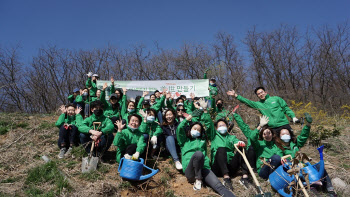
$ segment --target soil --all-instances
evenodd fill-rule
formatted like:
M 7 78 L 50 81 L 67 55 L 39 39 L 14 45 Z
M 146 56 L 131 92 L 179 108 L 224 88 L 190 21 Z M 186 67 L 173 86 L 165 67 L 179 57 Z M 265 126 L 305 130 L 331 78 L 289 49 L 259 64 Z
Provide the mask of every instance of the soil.
M 31 116 L 19 114 L 0 114 L 1 119 L 11 121 L 15 124 L 21 122 L 25 122 L 29 124 L 26 128 L 19 128 L 13 129 L 3 135 L 0 135 L 0 148 L 1 152 L 0 163 L 0 196 L 27 196 L 26 189 L 27 191 L 26 179 L 28 175 L 28 170 L 45 163 L 41 156 L 46 155 L 53 161 L 57 163 L 59 169 L 67 178 L 72 189 L 69 190 L 65 189 L 58 194 L 61 196 L 173 196 L 220 196 L 209 187 L 205 187 L 198 191 L 193 191 L 193 186 L 187 180 L 182 172 L 176 170 L 173 161 L 162 153 L 160 158 L 154 168 L 161 170 L 156 175 L 144 182 L 131 182 L 124 180 L 119 176 L 117 163 L 115 161 L 115 153 L 116 147 L 112 146 L 95 174 L 96 178 L 88 179 L 83 177 L 81 171 L 81 156 L 76 156 L 60 159 L 57 157 L 59 150 L 57 146 L 58 130 L 54 125 L 59 115 L 31 115 Z M 322 142 L 326 145 L 324 152 L 324 158 L 326 166 L 326 170 L 332 179 L 338 177 L 343 180 L 346 184 L 350 184 L 350 126 L 346 125 L 343 129 L 339 137 L 328 139 Z M 254 196 L 257 191 L 255 188 L 245 189 L 239 184 L 240 172 L 232 180 L 234 188 L 234 194 L 237 196 Z M 314 163 L 319 161 L 319 156 L 316 148 L 307 143 L 302 151 L 312 158 Z M 279 196 L 273 190 L 268 182 L 258 178 L 264 191 L 271 192 L 273 196 Z M 55 185 L 49 182 L 40 184 L 39 188 L 45 192 L 57 189 Z M 349 188 L 342 188 L 335 186 L 338 196 L 347 196 L 350 192 Z M 235 135 L 240 139 L 246 139 L 237 127 L 235 128 Z M 39 127 L 43 122 L 51 124 L 51 128 L 45 127 Z M 149 167 L 153 167 L 155 160 L 150 160 L 146 162 Z M 299 126 L 292 126 L 295 131 L 301 130 Z

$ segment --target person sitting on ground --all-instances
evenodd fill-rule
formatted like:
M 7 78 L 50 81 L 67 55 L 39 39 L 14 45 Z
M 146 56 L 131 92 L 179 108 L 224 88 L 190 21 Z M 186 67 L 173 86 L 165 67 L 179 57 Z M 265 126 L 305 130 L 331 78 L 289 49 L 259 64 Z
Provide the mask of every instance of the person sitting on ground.
M 167 149 L 171 155 L 175 164 L 176 169 L 178 170 L 182 170 L 182 165 L 180 161 L 177 153 L 180 148 L 177 141 L 176 134 L 176 130 L 179 124 L 179 123 L 176 119 L 176 115 L 174 111 L 170 109 L 167 109 L 164 113 L 163 119 L 164 121 L 161 126 L 162 130 L 163 130 L 163 134 L 165 138 L 165 145 Z M 182 108 L 184 107 L 182 106 L 178 106 Z
M 284 149 L 282 145 L 282 142 L 279 137 L 274 134 L 267 125 L 270 119 L 266 116 L 260 117 L 260 124 L 256 129 L 252 131 L 247 128 L 242 128 L 246 130 L 242 133 L 246 133 L 250 132 L 250 136 L 249 138 L 254 148 L 257 158 L 256 165 L 257 171 L 260 177 L 266 180 L 268 179 L 270 174 L 281 165 L 281 158 L 283 154 Z M 270 165 L 263 165 L 263 160 Z
M 232 177 L 241 167 L 242 170 L 242 179 L 241 177 L 240 182 L 247 190 L 249 186 L 248 172 L 248 168 L 243 159 L 241 154 L 236 154 L 234 153 L 236 149 L 234 145 L 238 145 L 241 148 L 245 147 L 245 143 L 239 140 L 236 136 L 228 134 L 228 122 L 224 119 L 219 119 L 215 124 L 215 129 L 214 127 L 214 123 L 211 122 L 212 125 L 208 128 L 214 129 L 213 134 L 210 139 L 211 143 L 211 166 L 212 170 L 216 176 L 222 176 L 224 179 L 224 185 L 233 192 L 233 188 L 230 176 Z
M 298 150 L 304 146 L 309 136 L 311 127 L 312 119 L 312 118 L 309 113 L 305 113 L 305 119 L 307 123 L 306 124 L 303 128 L 301 132 L 297 137 L 295 136 L 293 131 L 286 129 L 282 129 L 280 132 L 280 138 L 283 142 L 283 147 L 284 149 L 283 154 L 286 155 L 291 155 L 294 159 Z M 324 170 L 324 178 L 321 179 L 323 189 L 327 190 L 329 194 L 329 196 L 336 196 L 331 180 L 326 170 Z M 314 166 L 316 167 L 318 171 L 319 169 L 319 165 Z M 312 187 L 313 191 L 317 189 Z
M 61 105 L 60 109 L 62 113 L 59 117 L 55 124 L 60 130 L 59 129 L 59 134 L 58 145 L 60 149 L 60 154 L 59 152 L 58 158 L 68 157 L 71 153 L 72 149 L 73 146 L 78 144 L 78 134 L 79 134 L 77 126 L 79 123 L 83 121 L 83 117 L 80 115 L 81 107 L 77 108 L 72 104 L 68 104 L 67 106 Z
M 228 196 L 234 196 L 232 192 L 227 189 L 218 179 L 216 175 L 210 170 L 210 163 L 209 159 L 207 155 L 207 140 L 206 135 L 211 136 L 215 134 L 206 134 L 203 125 L 199 122 L 192 122 L 189 126 L 189 122 L 191 121 L 192 117 L 190 114 L 185 120 L 181 122 L 177 128 L 176 132 L 178 143 L 181 149 L 183 171 L 189 183 L 194 183 L 193 190 L 200 190 L 202 186 L 202 180 L 204 180 L 207 185 L 214 189 L 219 195 L 227 197 Z M 211 121 L 210 115 L 205 112 L 204 119 L 203 119 L 205 123 Z M 214 132 L 214 129 L 209 129 L 208 132 Z
M 113 140 L 113 133 L 114 127 L 112 121 L 107 117 L 103 113 L 103 103 L 98 100 L 91 102 L 91 109 L 92 115 L 84 120 L 81 124 L 79 124 L 78 128 L 80 132 L 80 142 L 84 145 L 89 142 L 93 140 L 95 144 L 97 155 L 103 155 L 104 152 L 108 150 Z M 86 153 L 90 153 L 91 147 L 91 143 L 84 147 L 86 148 Z M 101 123 L 94 128 L 94 123 Z
M 122 110 L 122 119 L 126 120 L 126 125 L 128 125 L 128 116 L 132 114 L 136 114 L 141 115 L 137 112 L 139 111 L 136 107 L 136 105 L 134 101 L 129 101 L 124 103 L 126 103 L 126 105 L 122 108 L 121 112 Z
M 292 119 L 295 124 L 298 120 L 294 113 L 288 106 L 286 102 L 281 98 L 277 96 L 271 96 L 265 91 L 264 87 L 257 87 L 254 92 L 260 100 L 256 102 L 245 98 L 238 94 L 233 90 L 227 92 L 227 95 L 233 96 L 241 102 L 254 109 L 256 109 L 263 115 L 269 117 L 269 123 L 268 125 L 277 136 L 280 130 L 284 128 L 291 130 L 293 129 L 289 126 L 289 122 L 285 115 L 286 114 Z
M 153 109 L 149 108 L 144 112 L 140 109 L 140 113 L 143 118 L 140 128 L 144 133 L 144 139 L 146 143 L 151 143 L 152 148 L 150 152 L 150 156 L 153 157 L 155 152 L 159 146 L 162 140 L 162 136 L 161 136 L 163 132 L 158 122 L 156 122 L 156 111 Z M 149 146 L 148 144 L 147 148 L 147 150 Z
M 124 129 L 125 124 L 118 120 L 115 124 L 117 125 L 118 131 L 114 138 L 113 145 L 117 146 L 118 147 L 116 153 L 116 160 L 119 164 L 121 158 L 124 157 L 127 159 L 139 160 L 139 157 L 143 157 L 146 146 L 143 135 L 142 136 L 143 132 L 139 127 L 142 120 L 142 118 L 137 114 L 132 114 L 128 116 L 128 124 L 126 128 Z
M 88 78 L 86 82 L 86 88 L 90 89 L 90 94 L 89 92 L 90 97 L 96 97 L 97 85 L 97 81 L 99 78 L 98 74 L 92 74 L 92 72 L 90 72 L 87 74 Z

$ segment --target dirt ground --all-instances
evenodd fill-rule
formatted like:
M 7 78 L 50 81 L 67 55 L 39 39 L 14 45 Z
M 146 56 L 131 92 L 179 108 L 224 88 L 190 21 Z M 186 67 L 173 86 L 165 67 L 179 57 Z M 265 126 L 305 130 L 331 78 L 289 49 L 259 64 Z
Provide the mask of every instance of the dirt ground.
M 220 196 L 207 186 L 198 191 L 192 189 L 193 185 L 188 183 L 183 173 L 176 170 L 174 164 L 170 158 L 162 154 L 155 167 L 161 171 L 150 179 L 144 182 L 130 182 L 121 179 L 117 171 L 118 167 L 115 161 L 115 152 L 116 148 L 112 145 L 108 152 L 107 159 L 100 164 L 98 170 L 89 177 L 82 175 L 81 170 L 81 160 L 83 155 L 75 154 L 71 157 L 62 159 L 58 159 L 59 148 L 57 147 L 58 129 L 53 126 L 59 115 L 39 115 L 5 114 L 0 114 L 0 120 L 10 121 L 12 125 L 23 123 L 29 124 L 22 128 L 20 127 L 10 130 L 5 134 L 0 136 L 0 148 L 1 152 L 0 163 L 0 196 L 26 196 L 31 195 L 28 191 L 28 186 L 26 182 L 29 170 L 45 163 L 41 156 L 46 155 L 53 161 L 57 163 L 58 168 L 67 179 L 71 187 L 70 189 L 64 189 L 57 195 L 62 196 Z M 327 170 L 332 180 L 337 177 L 344 181 L 347 185 L 350 184 L 350 124 L 343 127 L 341 135 L 335 138 L 330 138 L 322 142 L 327 146 L 324 152 L 324 158 Z M 240 174 L 239 174 L 232 179 L 234 186 L 234 194 L 237 196 L 254 196 L 257 190 L 253 188 L 246 190 L 239 184 Z M 301 150 L 314 160 L 314 162 L 319 162 L 319 157 L 316 148 L 308 144 Z M 53 183 L 47 182 L 36 186 L 45 193 L 57 189 Z M 267 181 L 260 180 L 264 192 L 271 192 L 274 196 L 278 196 Z M 348 196 L 350 192 L 348 187 L 343 188 L 335 186 L 338 196 Z M 245 138 L 238 128 L 235 128 L 235 134 L 240 140 Z M 150 160 L 147 165 L 152 167 L 156 160 Z M 299 126 L 292 126 L 295 131 L 301 130 Z M 74 149 L 79 150 L 79 147 Z

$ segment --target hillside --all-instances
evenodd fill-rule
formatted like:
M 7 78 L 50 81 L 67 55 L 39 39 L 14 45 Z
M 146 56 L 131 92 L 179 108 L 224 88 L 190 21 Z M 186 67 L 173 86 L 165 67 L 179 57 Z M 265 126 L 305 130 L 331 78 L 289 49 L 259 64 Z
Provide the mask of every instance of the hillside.
M 0 148 L 1 152 L 0 163 L 0 196 L 219 196 L 211 189 L 206 187 L 197 192 L 192 189 L 192 185 L 188 183 L 183 173 L 176 170 L 171 159 L 162 154 L 155 168 L 160 169 L 159 173 L 145 182 L 132 183 L 121 179 L 117 171 L 118 166 L 115 161 L 115 147 L 111 145 L 106 161 L 101 162 L 96 172 L 84 174 L 81 173 L 81 159 L 85 154 L 82 147 L 74 147 L 72 157 L 61 159 L 56 158 L 59 152 L 57 145 L 58 129 L 54 126 L 59 114 L 48 115 L 8 114 L 0 113 Z M 350 125 L 342 125 L 340 136 L 322 141 L 326 146 L 324 153 L 327 171 L 332 179 L 337 177 L 350 185 Z M 234 186 L 234 193 L 238 196 L 252 196 L 256 193 L 254 189 L 246 190 L 237 182 L 241 176 L 237 175 L 233 180 Z M 309 143 L 301 150 L 318 163 L 319 157 L 316 148 Z M 347 196 L 350 192 L 350 188 L 344 188 L 334 185 L 339 196 Z M 264 191 L 269 191 L 278 196 L 272 189 L 268 182 L 264 182 L 260 179 Z M 245 139 L 239 129 L 235 127 L 235 135 L 240 139 Z M 53 161 L 47 163 L 40 157 L 45 155 Z M 300 125 L 296 125 L 292 128 L 297 131 L 301 130 Z M 152 168 L 155 160 L 146 162 Z

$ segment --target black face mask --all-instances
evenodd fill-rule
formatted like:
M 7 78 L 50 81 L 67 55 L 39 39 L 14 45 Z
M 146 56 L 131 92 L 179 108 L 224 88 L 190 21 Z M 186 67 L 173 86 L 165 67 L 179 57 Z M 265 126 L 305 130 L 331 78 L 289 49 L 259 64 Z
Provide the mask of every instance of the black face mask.
M 103 109 L 97 109 L 92 112 L 96 115 L 94 116 L 101 116 L 103 113 Z
M 222 108 L 223 107 L 222 103 L 221 103 L 217 104 L 217 106 L 218 108 Z
M 96 80 L 93 80 L 94 83 L 96 83 Z

